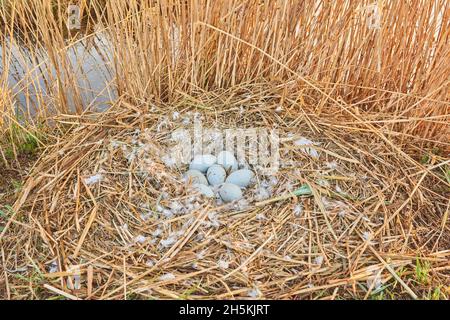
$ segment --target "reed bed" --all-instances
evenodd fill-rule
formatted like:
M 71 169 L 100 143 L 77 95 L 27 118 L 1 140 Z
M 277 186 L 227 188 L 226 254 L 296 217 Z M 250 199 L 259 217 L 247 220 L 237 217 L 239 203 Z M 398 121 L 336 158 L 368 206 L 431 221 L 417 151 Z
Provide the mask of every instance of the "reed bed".
M 328 98 L 316 106 L 316 114 L 326 112 L 326 102 L 343 106 L 338 100 L 342 99 L 348 104 L 355 104 L 361 112 L 368 110 L 393 115 L 390 123 L 383 124 L 383 129 L 446 141 L 448 130 L 445 124 L 448 115 L 449 89 L 449 30 L 450 12 L 448 1 L 378 1 L 381 23 L 379 29 L 368 29 L 368 1 L 337 1 L 330 3 L 323 1 L 273 1 L 269 3 L 232 1 L 213 3 L 206 1 L 179 2 L 173 1 L 73 1 L 80 5 L 86 23 L 84 29 L 92 31 L 88 38 L 105 31 L 111 38 L 114 53 L 115 85 L 121 94 L 126 93 L 138 99 L 168 102 L 177 90 L 189 92 L 198 88 L 208 91 L 265 79 L 303 85 L 307 84 L 307 91 L 325 94 Z M 14 1 L 13 11 L 2 6 L 4 34 L 13 35 L 14 30 L 21 30 L 21 40 L 46 50 L 50 55 L 50 64 L 58 67 L 55 77 L 48 81 L 62 83 L 54 94 L 53 108 L 67 113 L 67 105 L 64 87 L 78 88 L 70 76 L 71 67 L 66 62 L 67 47 L 72 45 L 67 39 L 65 12 L 68 1 Z M 84 107 L 79 98 L 75 107 L 79 114 Z M 44 103 L 40 110 L 47 110 Z
M 366 8 L 370 1 L 216 1 L 80 1 L 88 33 L 68 34 L 64 31 L 64 1 L 20 1 L 2 2 L 3 70 L 8 70 L 8 49 L 5 38 L 31 46 L 48 52 L 48 61 L 40 67 L 48 68 L 53 90 L 39 96 L 37 110 L 28 103 L 26 112 L 35 116 L 25 123 L 16 119 L 5 72 L 2 76 L 2 133 L 11 133 L 12 122 L 38 139 L 42 152 L 12 207 L 2 210 L 0 293 L 6 298 L 129 299 L 320 299 L 385 297 L 421 299 L 439 288 L 438 298 L 448 297 L 449 273 L 449 146 L 448 141 L 450 56 L 449 35 L 450 12 L 447 1 L 377 1 L 382 16 L 380 29 L 368 29 Z M 180 117 L 195 113 L 201 114 L 205 126 L 229 128 L 276 128 L 280 134 L 281 171 L 271 177 L 261 177 L 255 188 L 265 185 L 271 192 L 264 200 L 250 194 L 248 203 L 222 206 L 204 199 L 192 199 L 181 179 L 181 169 L 168 167 L 161 157 L 171 133 L 181 126 Z M 107 112 L 87 111 L 66 53 L 74 44 L 103 33 L 109 40 L 114 81 L 110 84 L 118 93 Z M 318 143 L 319 158 L 310 157 L 294 141 L 301 136 Z M 308 196 L 294 196 L 293 191 L 305 184 L 312 190 Z M 40 88 L 31 71 L 22 84 Z M 34 133 L 38 123 L 46 127 L 46 141 Z M 69 87 L 74 110 L 69 109 Z M 86 183 L 95 175 L 102 181 Z M 163 214 L 169 208 L 174 215 Z

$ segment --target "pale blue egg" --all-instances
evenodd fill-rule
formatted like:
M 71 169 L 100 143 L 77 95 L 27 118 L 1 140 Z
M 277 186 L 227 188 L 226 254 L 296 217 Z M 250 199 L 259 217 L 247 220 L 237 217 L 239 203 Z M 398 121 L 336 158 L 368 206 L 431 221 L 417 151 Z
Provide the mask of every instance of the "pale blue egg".
M 189 169 L 192 170 L 197 170 L 203 173 L 205 173 L 208 169 L 211 166 L 217 162 L 217 158 L 213 155 L 209 154 L 204 154 L 206 155 L 196 155 L 189 165 Z
M 193 189 L 206 197 L 210 198 L 214 198 L 215 196 L 214 192 L 213 191 L 209 186 L 202 184 L 195 184 L 191 187 L 193 187 Z
M 245 169 L 241 169 L 231 173 L 226 179 L 226 183 L 231 183 L 243 188 L 245 188 L 249 186 L 252 181 L 254 174 L 251 170 Z
M 188 170 L 183 176 L 185 181 L 187 182 L 191 181 L 192 183 L 196 183 L 206 185 L 208 185 L 208 182 L 206 178 L 203 173 L 197 170 Z
M 243 195 L 240 187 L 236 185 L 229 183 L 223 183 L 219 190 L 219 194 L 223 201 L 226 202 L 230 202 L 235 201 L 241 199 Z
M 226 175 L 225 169 L 221 166 L 216 164 L 217 165 L 212 165 L 208 170 L 206 176 L 209 183 L 214 186 L 222 183 L 225 181 Z

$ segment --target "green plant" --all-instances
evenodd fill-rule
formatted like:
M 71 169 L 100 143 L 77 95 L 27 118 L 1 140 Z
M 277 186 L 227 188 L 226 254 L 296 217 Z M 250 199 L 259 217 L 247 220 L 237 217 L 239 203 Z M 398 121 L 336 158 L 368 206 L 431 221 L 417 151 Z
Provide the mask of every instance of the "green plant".
M 27 134 L 25 138 L 25 141 L 19 146 L 19 150 L 25 153 L 32 154 L 35 152 L 39 145 L 38 142 L 37 137 L 33 135 L 29 134 Z
M 195 286 L 191 288 L 187 290 L 186 290 L 180 295 L 180 299 L 182 300 L 186 300 L 197 290 L 197 286 L 196 288 Z
M 447 299 L 441 290 L 441 286 L 435 288 L 428 297 L 429 300 L 436 300 Z
M 7 218 L 8 218 L 8 217 L 12 212 L 13 214 L 13 208 L 9 205 L 5 205 L 6 211 L 4 210 L 0 210 L 0 217 Z
M 0 137 L 3 141 L 0 146 L 4 155 L 7 160 L 11 160 L 16 158 L 16 156 L 25 155 L 32 155 L 36 154 L 38 150 L 42 140 L 44 139 L 44 135 L 39 128 L 33 128 L 32 131 L 27 131 L 16 125 L 11 125 L 8 132 L 2 134 Z
M 386 292 L 382 291 L 375 294 L 372 294 L 371 297 L 372 300 L 386 300 L 385 293 Z
M 448 184 L 450 184 L 450 167 L 446 166 L 444 167 L 446 168 L 442 168 L 443 173 Z
M 4 152 L 6 158 L 9 159 L 13 159 L 14 157 L 14 151 L 12 147 L 9 147 L 5 149 Z
M 429 162 L 430 158 L 431 157 L 427 154 L 425 154 L 421 157 L 420 162 L 422 164 L 427 164 Z
M 22 181 L 14 180 L 12 180 L 12 184 L 15 192 L 18 192 L 22 189 L 23 185 Z

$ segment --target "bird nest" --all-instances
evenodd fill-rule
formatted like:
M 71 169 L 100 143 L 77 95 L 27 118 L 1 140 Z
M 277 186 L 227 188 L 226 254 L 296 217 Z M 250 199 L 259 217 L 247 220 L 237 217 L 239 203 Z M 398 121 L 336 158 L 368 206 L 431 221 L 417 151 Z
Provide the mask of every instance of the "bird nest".
M 285 101 L 282 109 L 268 97 L 262 104 L 261 97 L 246 94 L 221 104 L 216 95 L 202 96 L 200 107 L 181 101 L 175 106 L 156 106 L 118 101 L 109 111 L 99 114 L 58 117 L 54 121 L 62 134 L 45 150 L 19 195 L 2 236 L 3 264 L 7 274 L 8 291 L 17 298 L 62 296 L 72 299 L 120 299 L 124 298 L 203 299 L 263 298 L 280 299 L 354 297 L 367 297 L 386 288 L 394 289 L 404 295 L 417 298 L 416 287 L 398 272 L 413 267 L 418 254 L 425 261 L 431 261 L 436 269 L 435 280 L 445 282 L 445 269 L 448 263 L 448 227 L 445 222 L 447 184 L 433 167 L 425 167 L 410 157 L 392 140 L 388 139 L 374 127 L 356 119 L 347 120 L 337 109 L 332 118 L 307 113 L 307 107 Z M 201 116 L 204 125 L 223 128 L 275 128 L 279 136 L 279 169 L 269 175 L 259 175 L 243 201 L 225 204 L 193 194 L 181 178 L 187 166 L 172 164 L 166 157 L 172 133 L 191 122 L 194 116 Z

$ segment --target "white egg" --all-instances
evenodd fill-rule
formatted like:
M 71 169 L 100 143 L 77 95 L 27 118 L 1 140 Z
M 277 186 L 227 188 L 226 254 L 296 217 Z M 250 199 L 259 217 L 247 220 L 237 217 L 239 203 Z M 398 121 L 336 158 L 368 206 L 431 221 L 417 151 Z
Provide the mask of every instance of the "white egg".
M 238 169 L 238 163 L 235 157 L 232 152 L 226 151 L 222 151 L 218 154 L 217 158 L 217 162 L 218 164 L 223 166 L 227 172 L 228 171 L 230 167 L 232 172 Z
M 217 165 L 212 165 L 208 170 L 206 176 L 210 184 L 214 186 L 222 183 L 225 181 L 226 175 L 225 169 L 221 166 L 216 164 Z
M 191 187 L 193 187 L 193 189 L 206 197 L 210 198 L 214 198 L 215 196 L 214 192 L 213 191 L 209 186 L 202 184 L 195 184 Z
M 241 169 L 231 173 L 226 179 L 226 182 L 229 183 L 234 184 L 240 187 L 245 188 L 249 186 L 252 181 L 253 176 L 254 178 L 254 174 L 251 170 L 245 169 Z
M 220 187 L 219 192 L 220 196 L 224 202 L 230 202 L 241 199 L 243 195 L 240 187 L 236 185 L 228 183 L 225 183 Z
M 192 181 L 190 182 L 195 183 L 206 185 L 208 185 L 208 182 L 206 178 L 203 173 L 197 170 L 188 170 L 183 176 L 186 182 Z
M 196 155 L 190 164 L 189 167 L 190 170 L 197 170 L 203 173 L 205 173 L 209 167 L 216 163 L 217 162 L 217 158 L 213 155 L 209 154 L 204 154 L 206 155 Z

